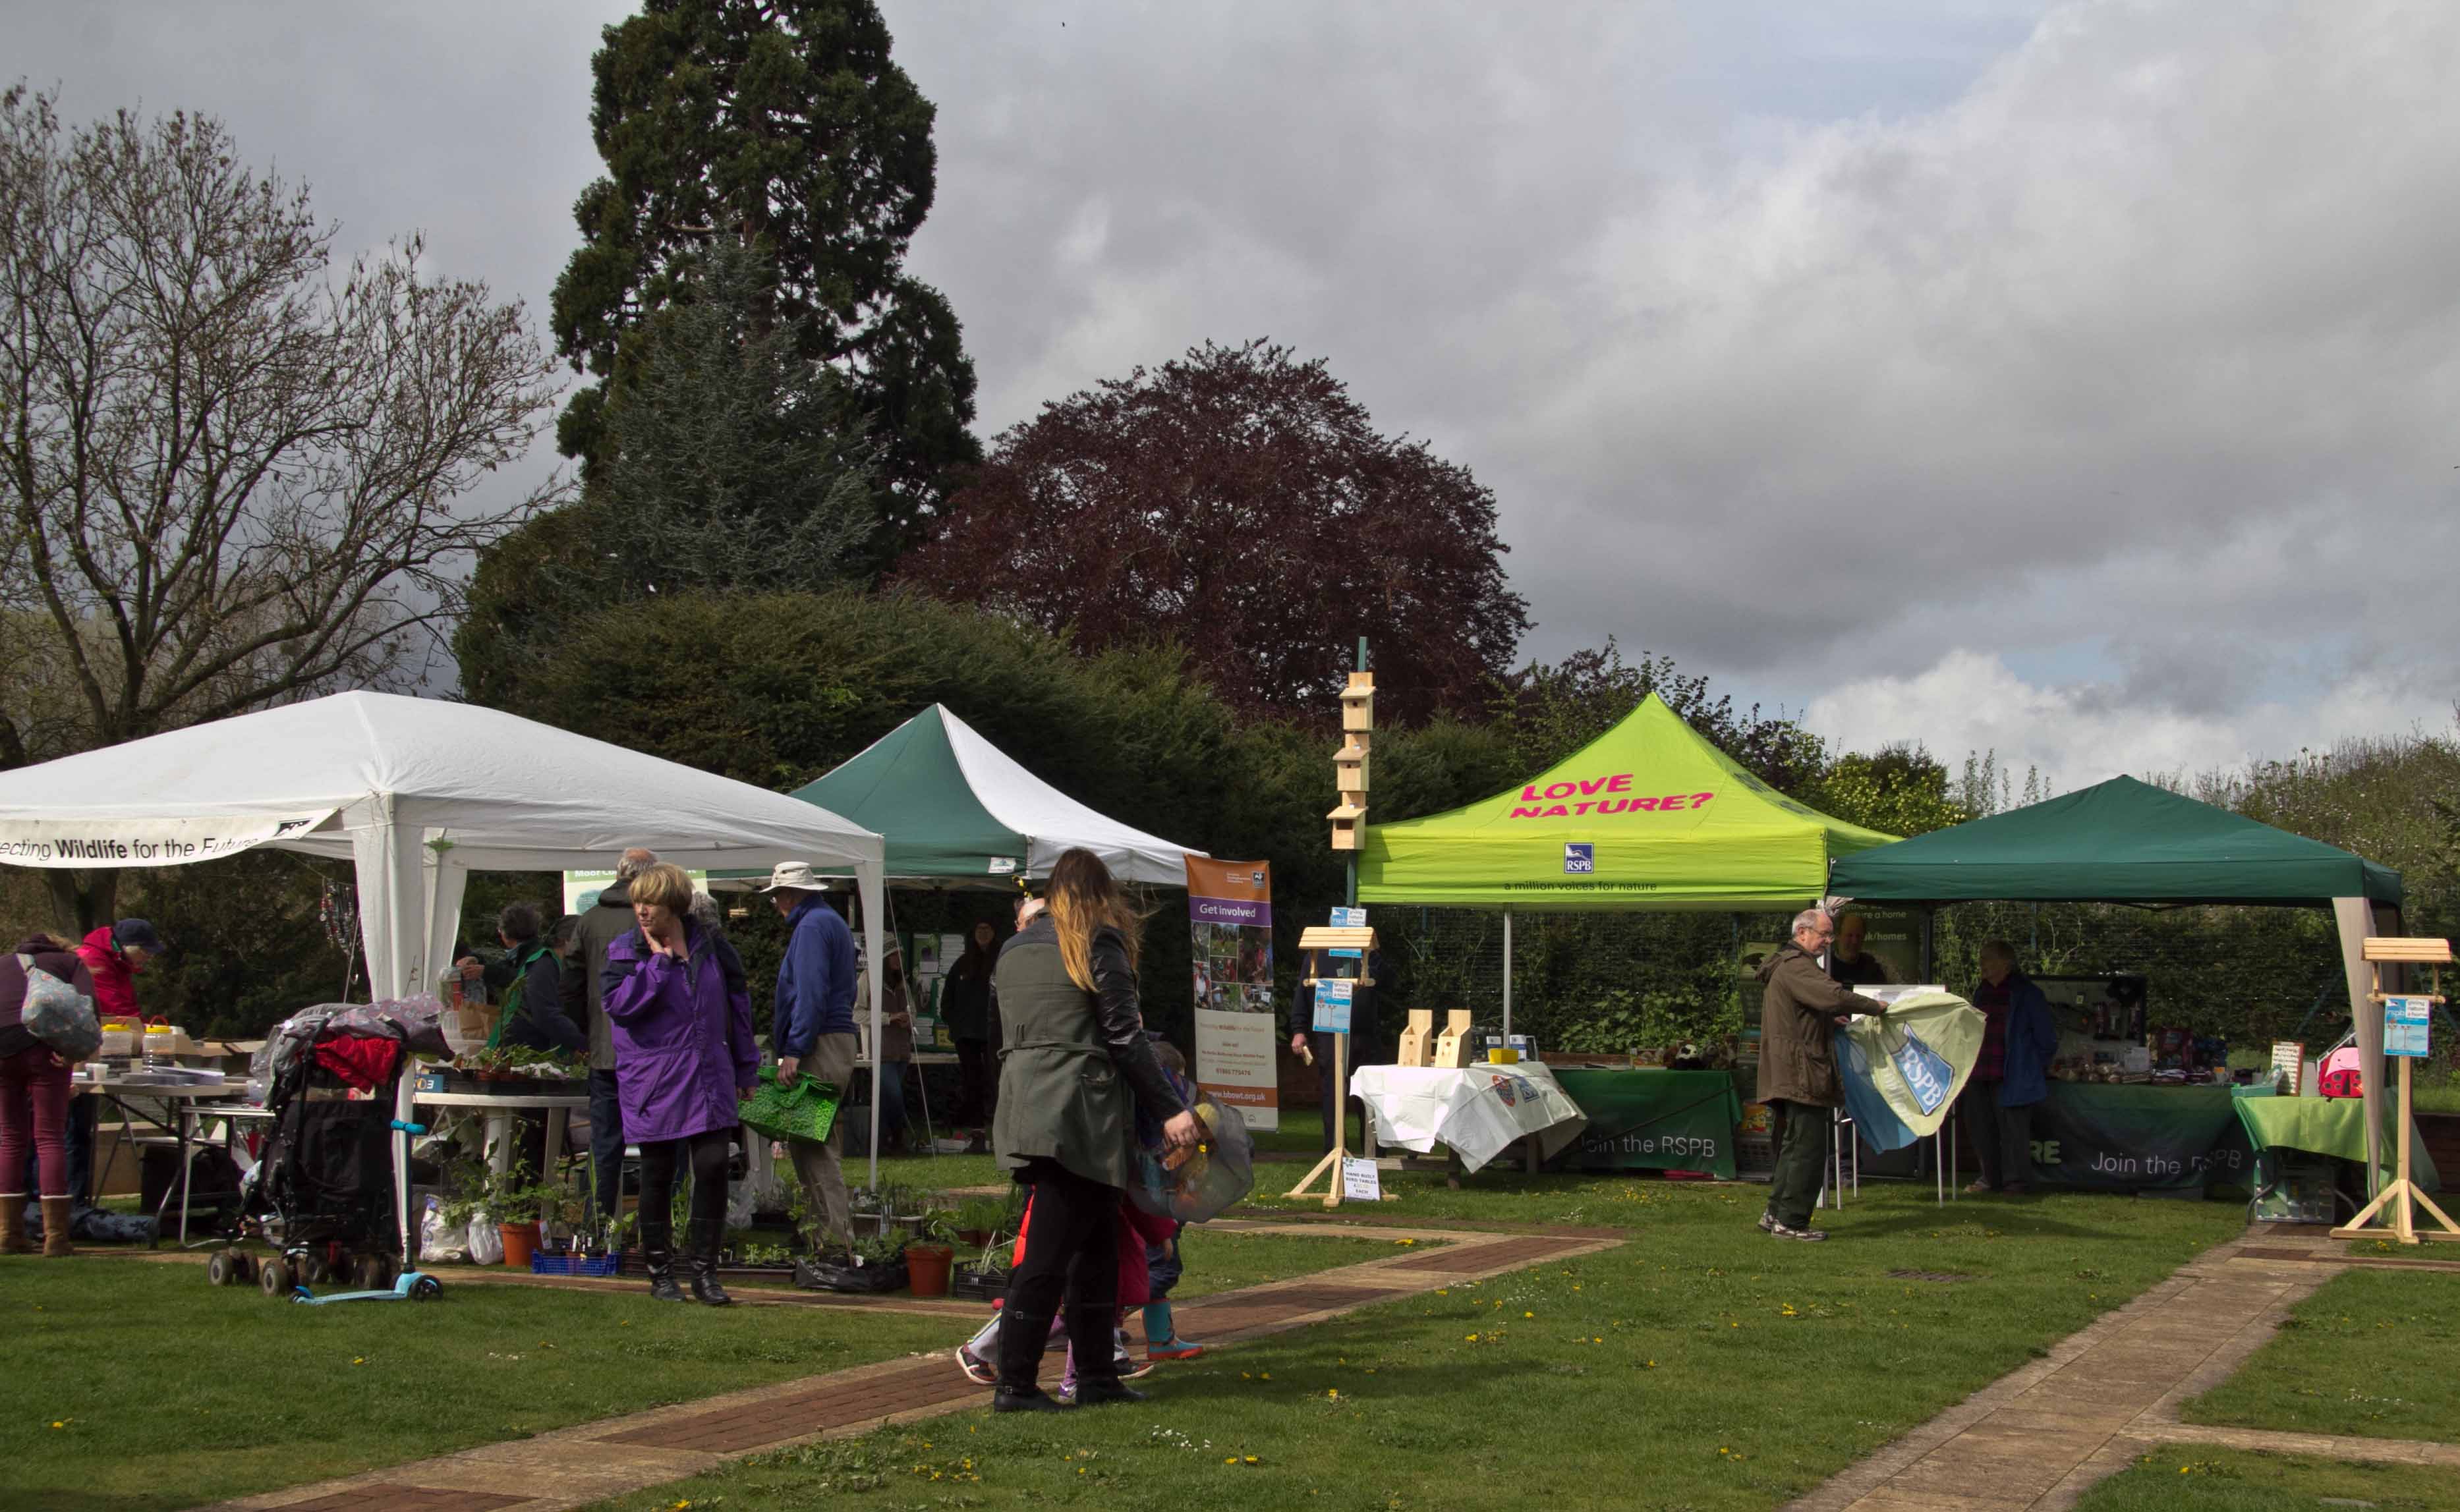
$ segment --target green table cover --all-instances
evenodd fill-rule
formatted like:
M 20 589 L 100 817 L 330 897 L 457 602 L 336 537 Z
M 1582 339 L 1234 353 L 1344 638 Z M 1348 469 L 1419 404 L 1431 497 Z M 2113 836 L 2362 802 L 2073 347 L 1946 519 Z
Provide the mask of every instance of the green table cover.
M 2219 1184 L 2250 1184 L 2255 1176 L 2254 1149 L 2235 1112 L 2237 1087 L 2051 1082 L 2047 1100 L 2034 1108 L 2033 1134 L 2038 1180 L 2048 1185 L 2101 1190 L 2178 1189 Z M 1974 1152 L 1963 1148 L 1960 1165 L 1970 1168 Z
M 1734 1137 L 1742 1107 L 1731 1077 L 1727 1071 L 1684 1071 L 1658 1069 L 1587 1069 L 1556 1067 L 1555 1080 L 1589 1119 L 1580 1136 L 1548 1165 L 1558 1170 L 1675 1169 L 1704 1171 L 1728 1180 L 1736 1176 Z
M 2366 1158 L 2363 1103 L 2355 1098 L 2251 1096 L 2236 1101 L 2236 1116 L 2258 1149 L 2290 1149 L 2365 1164 Z M 2428 1191 L 2440 1191 L 2439 1173 L 2412 1124 L 2409 1131 L 2411 1178 Z M 2396 1151 L 2390 1141 L 2393 1109 L 2385 1108 L 2384 1174 L 2388 1178 L 2396 1169 Z

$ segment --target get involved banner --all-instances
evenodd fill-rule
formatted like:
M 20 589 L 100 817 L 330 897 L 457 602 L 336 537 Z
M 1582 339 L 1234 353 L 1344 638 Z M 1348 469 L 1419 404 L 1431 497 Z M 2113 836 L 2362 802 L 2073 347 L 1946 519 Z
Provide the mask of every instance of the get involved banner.
M 1220 1103 L 1237 1108 L 1249 1129 L 1278 1129 L 1278 1017 L 1274 1010 L 1270 863 L 1224 861 L 1189 856 L 1184 862 L 1190 911 L 1196 1029 L 1196 1081 Z

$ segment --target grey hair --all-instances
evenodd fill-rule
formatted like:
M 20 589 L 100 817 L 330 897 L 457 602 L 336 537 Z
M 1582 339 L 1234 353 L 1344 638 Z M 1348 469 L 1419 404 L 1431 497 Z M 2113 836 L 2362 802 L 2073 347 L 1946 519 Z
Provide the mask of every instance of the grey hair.
M 2016 964 L 2018 957 L 2011 944 L 2004 939 L 1990 939 L 1980 946 L 1976 958 L 2003 960 L 2011 966 Z
M 689 909 L 689 914 L 703 924 L 706 928 L 722 929 L 724 925 L 724 914 L 718 902 L 708 892 L 695 892 Z
M 1824 909 L 1813 908 L 1802 911 L 1794 916 L 1791 928 L 1792 933 L 1817 929 L 1828 922 L 1828 916 Z
M 615 871 L 616 880 L 626 883 L 635 879 L 649 867 L 659 864 L 659 857 L 653 850 L 638 847 L 626 850 L 619 858 Z

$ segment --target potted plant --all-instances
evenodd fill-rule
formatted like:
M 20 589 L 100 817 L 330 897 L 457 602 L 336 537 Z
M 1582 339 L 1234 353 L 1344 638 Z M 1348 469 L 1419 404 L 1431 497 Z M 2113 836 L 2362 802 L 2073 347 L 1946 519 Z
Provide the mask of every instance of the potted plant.
M 1008 1205 L 1001 1199 L 985 1196 L 965 1199 L 957 1208 L 955 1221 L 955 1238 L 962 1245 L 977 1248 L 988 1245 L 1008 1226 Z
M 918 1297 L 936 1297 L 948 1295 L 951 1268 L 953 1264 L 956 1213 L 943 1208 L 921 1215 L 916 1241 L 907 1243 L 903 1251 L 911 1293 Z
M 527 1270 L 537 1251 L 540 1217 L 548 1202 L 554 1199 L 555 1189 L 533 1182 L 525 1168 L 515 1166 L 489 1174 L 480 1203 L 486 1212 L 497 1223 L 503 1246 L 505 1266 Z

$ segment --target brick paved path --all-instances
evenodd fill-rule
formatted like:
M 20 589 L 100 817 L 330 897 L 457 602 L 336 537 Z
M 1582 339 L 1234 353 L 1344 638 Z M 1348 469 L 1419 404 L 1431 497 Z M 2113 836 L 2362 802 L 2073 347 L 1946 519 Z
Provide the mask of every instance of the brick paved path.
M 2293 1306 L 2347 1265 L 2344 1243 L 2282 1226 L 2260 1226 L 2237 1242 L 2213 1250 L 2131 1302 L 2052 1347 L 2047 1356 L 2014 1372 L 1794 1502 L 1785 1512 L 2062 1512 L 2092 1485 L 2164 1442 L 2181 1441 L 2366 1460 L 2460 1466 L 2460 1447 L 2411 1441 L 2275 1433 L 2185 1424 L 2176 1417 L 2182 1404 L 2220 1384 L 2272 1335 Z
M 986 1405 L 987 1390 L 965 1380 L 945 1352 L 799 1379 L 578 1426 L 334 1480 L 264 1493 L 216 1504 L 212 1512 L 552 1512 L 698 1474 L 746 1455 Z M 1210 1348 L 1303 1327 L 1375 1302 L 1483 1279 L 1525 1267 L 1610 1249 L 1622 1241 L 1620 1233 L 1495 1233 L 1396 1225 L 1238 1223 L 1245 1231 L 1417 1238 L 1444 1245 L 1177 1304 L 1177 1312 Z M 750 1305 L 812 1305 L 814 1295 L 730 1289 Z M 983 1315 L 979 1303 L 949 1306 L 953 1330 Z M 913 1309 L 942 1311 L 942 1303 L 908 1304 Z

